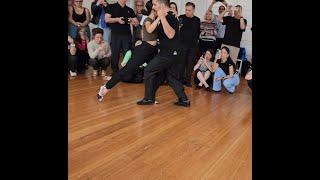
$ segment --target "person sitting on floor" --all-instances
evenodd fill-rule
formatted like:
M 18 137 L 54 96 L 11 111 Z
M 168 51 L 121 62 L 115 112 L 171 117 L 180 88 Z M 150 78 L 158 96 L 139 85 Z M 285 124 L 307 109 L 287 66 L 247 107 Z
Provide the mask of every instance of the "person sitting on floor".
M 99 72 L 101 68 L 101 76 L 105 76 L 106 74 L 106 69 L 109 64 L 110 64 L 111 50 L 109 43 L 104 41 L 103 38 L 104 31 L 100 28 L 94 28 L 92 31 L 93 39 L 88 44 L 88 50 L 90 58 L 89 63 L 90 61 L 90 64 L 93 68 L 93 76 L 97 76 L 98 74 L 98 70 Z
M 212 83 L 212 75 L 213 67 L 212 69 L 213 62 L 211 61 L 213 58 L 213 50 L 207 50 L 205 54 L 202 56 L 200 58 L 197 63 L 194 67 L 195 74 L 196 76 L 194 80 L 194 81 L 196 85 L 197 89 L 199 89 L 203 87 L 203 85 L 205 86 L 206 90 L 211 91 L 211 87 L 210 86 Z
M 252 91 L 252 68 L 250 65 L 250 67 L 245 77 L 245 78 L 247 81 L 248 85 Z
M 68 64 L 70 72 L 70 76 L 73 77 L 77 76 L 77 64 L 76 49 L 74 41 L 71 37 L 72 36 L 68 35 Z
M 224 87 L 226 88 L 229 93 L 231 93 L 235 92 L 235 90 L 236 86 L 240 84 L 240 79 L 238 73 L 234 73 L 236 72 L 236 66 L 230 56 L 230 51 L 228 47 L 222 47 L 221 54 L 221 59 L 218 59 L 214 61 L 213 68 L 214 75 L 213 80 L 213 91 L 218 92 L 220 92 L 222 88 L 221 86 L 221 82 L 223 82 Z
M 77 30 L 77 34 L 75 39 L 75 43 L 77 51 L 76 56 L 77 54 L 78 64 L 78 73 L 84 73 L 87 68 L 87 66 L 89 58 L 88 52 L 87 45 L 89 41 L 89 39 L 86 32 L 86 28 L 82 27 L 81 27 Z

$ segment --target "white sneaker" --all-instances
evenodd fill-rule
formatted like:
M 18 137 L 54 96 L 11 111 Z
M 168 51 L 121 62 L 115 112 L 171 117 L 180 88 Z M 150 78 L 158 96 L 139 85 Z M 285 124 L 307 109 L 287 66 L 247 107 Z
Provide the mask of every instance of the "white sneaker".
M 97 76 L 98 75 L 98 71 L 97 70 L 93 70 L 93 76 Z
M 101 86 L 99 91 L 97 95 L 98 101 L 101 102 L 102 102 L 103 99 L 106 93 L 106 89 L 107 90 L 104 84 L 103 86 Z
M 106 74 L 105 70 L 102 70 L 101 72 L 101 76 L 105 76 Z
M 75 72 L 70 71 L 70 76 L 73 77 L 77 76 L 77 73 Z

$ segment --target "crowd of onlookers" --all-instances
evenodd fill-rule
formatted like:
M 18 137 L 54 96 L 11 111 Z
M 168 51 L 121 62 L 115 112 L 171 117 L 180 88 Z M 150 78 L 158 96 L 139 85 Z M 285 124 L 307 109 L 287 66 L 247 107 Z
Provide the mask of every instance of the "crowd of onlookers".
M 185 86 L 190 87 L 193 81 L 197 89 L 205 88 L 206 90 L 220 92 L 223 85 L 230 94 L 234 92 L 240 81 L 240 73 L 237 68 L 237 61 L 240 50 L 240 43 L 242 38 L 242 34 L 246 29 L 247 21 L 242 14 L 242 8 L 240 5 L 234 6 L 230 6 L 226 1 L 222 0 L 218 11 L 218 15 L 214 14 L 212 8 L 217 1 L 213 0 L 202 18 L 195 16 L 196 7 L 194 3 L 190 2 L 185 4 L 184 14 L 178 11 L 177 4 L 173 2 L 170 3 L 171 10 L 175 16 L 179 21 L 180 32 L 179 33 L 180 41 L 179 48 L 181 52 L 176 67 L 176 76 Z M 120 0 L 113 4 L 109 4 L 104 0 L 92 0 L 90 10 L 82 6 L 83 0 L 68 0 L 68 51 L 69 56 L 68 60 L 70 76 L 76 76 L 86 71 L 90 65 L 93 69 L 92 73 L 93 77 L 99 75 L 108 77 L 105 71 L 110 64 L 113 74 L 119 70 L 119 60 L 122 53 L 123 59 L 122 66 L 124 66 L 129 59 L 134 47 L 140 45 L 143 35 L 142 28 L 143 22 L 147 15 L 144 0 L 135 0 L 135 11 L 126 5 L 126 0 Z M 248 81 L 250 88 L 252 87 L 252 68 L 245 77 Z M 139 67 L 139 75 L 143 77 L 143 69 L 147 64 L 143 66 Z

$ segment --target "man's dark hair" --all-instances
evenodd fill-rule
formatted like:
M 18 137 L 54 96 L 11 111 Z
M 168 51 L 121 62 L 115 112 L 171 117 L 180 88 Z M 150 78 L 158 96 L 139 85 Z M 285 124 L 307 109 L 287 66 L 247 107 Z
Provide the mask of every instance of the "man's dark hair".
M 103 29 L 99 28 L 94 28 L 93 30 L 92 28 L 92 33 L 93 37 L 97 34 L 102 34 L 102 36 L 104 32 Z
M 194 10 L 195 8 L 195 4 L 191 2 L 188 2 L 184 5 L 187 6 L 192 6 Z

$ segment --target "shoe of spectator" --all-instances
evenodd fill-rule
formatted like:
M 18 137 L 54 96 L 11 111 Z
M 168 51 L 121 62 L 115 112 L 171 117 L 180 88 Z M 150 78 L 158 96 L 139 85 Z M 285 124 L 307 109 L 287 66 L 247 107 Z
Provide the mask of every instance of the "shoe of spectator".
M 105 70 L 102 70 L 101 72 L 101 76 L 105 76 L 106 74 Z
M 93 70 L 93 76 L 97 76 L 98 75 L 98 71 L 97 70 Z
M 70 71 L 70 76 L 73 77 L 77 76 L 77 73 L 75 72 Z

